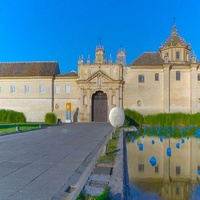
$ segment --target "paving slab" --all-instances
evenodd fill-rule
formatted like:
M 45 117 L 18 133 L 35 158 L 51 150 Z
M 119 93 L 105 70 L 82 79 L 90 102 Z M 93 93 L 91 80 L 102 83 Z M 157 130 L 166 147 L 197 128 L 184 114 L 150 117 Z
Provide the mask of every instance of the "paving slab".
M 29 200 L 49 200 L 62 198 L 63 192 L 68 188 L 70 184 L 79 185 L 78 182 L 83 181 L 83 174 L 88 174 L 90 162 L 93 162 L 98 159 L 96 155 L 100 148 L 109 137 L 113 129 L 109 123 L 73 123 L 69 124 L 64 124 L 38 130 L 20 133 L 4 136 L 0 136 L 0 200 L 8 200 L 12 199 Z

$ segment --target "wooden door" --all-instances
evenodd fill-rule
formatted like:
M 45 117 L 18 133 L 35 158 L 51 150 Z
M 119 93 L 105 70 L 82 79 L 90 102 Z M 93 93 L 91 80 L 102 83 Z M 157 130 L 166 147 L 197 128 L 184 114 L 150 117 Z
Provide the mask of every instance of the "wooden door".
M 93 93 L 92 100 L 92 121 L 99 122 L 107 122 L 107 95 L 101 91 L 97 91 L 94 95 Z

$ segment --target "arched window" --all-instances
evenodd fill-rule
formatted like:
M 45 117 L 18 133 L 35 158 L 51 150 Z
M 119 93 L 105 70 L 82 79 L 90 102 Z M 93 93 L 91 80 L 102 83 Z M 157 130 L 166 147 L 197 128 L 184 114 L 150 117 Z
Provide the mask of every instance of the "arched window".
M 159 81 L 159 73 L 156 73 L 155 76 L 155 81 Z
M 176 60 L 179 60 L 180 58 L 180 52 L 178 51 L 176 51 Z
M 144 75 L 139 75 L 138 78 L 138 82 L 140 83 L 144 83 Z

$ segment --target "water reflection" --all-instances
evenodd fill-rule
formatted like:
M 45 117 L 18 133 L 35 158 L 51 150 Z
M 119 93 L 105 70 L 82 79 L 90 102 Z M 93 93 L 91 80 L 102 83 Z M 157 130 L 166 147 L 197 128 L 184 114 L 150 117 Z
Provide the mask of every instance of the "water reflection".
M 167 138 L 163 138 L 162 140 L 158 137 L 153 137 L 144 136 L 127 143 L 129 177 L 130 181 L 131 195 L 133 200 L 155 200 L 159 199 L 166 200 L 195 200 L 200 199 L 200 186 L 198 170 L 200 170 L 200 139 L 189 137 L 182 139 Z M 150 159 L 153 155 L 156 159 L 156 165 L 154 166 L 150 163 Z M 167 148 L 171 147 L 171 156 L 167 154 Z M 143 148 L 141 151 L 139 148 L 139 144 L 143 144 Z

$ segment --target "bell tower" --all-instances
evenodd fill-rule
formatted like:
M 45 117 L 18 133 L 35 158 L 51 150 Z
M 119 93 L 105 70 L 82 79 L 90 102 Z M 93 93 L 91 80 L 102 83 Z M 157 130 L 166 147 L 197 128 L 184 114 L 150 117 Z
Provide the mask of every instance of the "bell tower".
M 100 43 L 96 48 L 96 52 L 95 50 L 96 56 L 95 63 L 103 63 L 104 61 L 104 54 L 105 52 L 103 47 Z
M 119 64 L 123 64 L 121 65 L 126 66 L 126 52 L 125 51 L 121 46 L 117 54 L 117 56 L 116 63 Z

